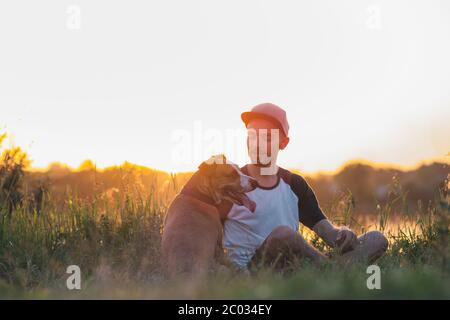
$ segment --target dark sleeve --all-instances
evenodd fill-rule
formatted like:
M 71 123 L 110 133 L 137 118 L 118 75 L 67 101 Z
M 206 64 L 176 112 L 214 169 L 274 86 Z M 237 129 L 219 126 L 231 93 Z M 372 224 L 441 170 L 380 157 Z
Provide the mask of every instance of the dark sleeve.
M 299 219 L 300 223 L 306 226 L 310 229 L 312 229 L 316 223 L 324 219 L 327 219 L 326 215 L 323 212 L 319 205 L 316 197 L 312 189 L 309 185 L 304 178 L 296 174 L 292 174 L 291 181 L 291 187 L 294 192 L 298 197 Z

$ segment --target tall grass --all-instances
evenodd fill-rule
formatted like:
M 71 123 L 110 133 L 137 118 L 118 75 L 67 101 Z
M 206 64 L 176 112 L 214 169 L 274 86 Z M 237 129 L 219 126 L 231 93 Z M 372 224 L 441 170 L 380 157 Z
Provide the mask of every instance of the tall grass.
M 128 192 L 117 197 L 94 196 L 91 200 L 82 200 L 73 193 L 68 193 L 63 206 L 56 205 L 49 194 L 45 197 L 39 210 L 33 205 L 33 201 L 26 197 L 11 209 L 7 202 L 0 202 L 0 297 L 40 297 L 44 298 L 77 297 L 94 298 L 111 297 L 132 298 L 136 297 L 157 298 L 332 298 L 340 297 L 369 298 L 429 297 L 450 298 L 449 231 L 450 202 L 447 183 L 434 202 L 422 207 L 416 212 L 405 215 L 406 224 L 398 224 L 396 228 L 388 228 L 394 204 L 406 196 L 394 186 L 389 202 L 377 205 L 379 221 L 370 226 L 364 225 L 354 215 L 355 200 L 350 192 L 345 194 L 333 204 L 330 214 L 337 224 L 349 225 L 360 233 L 374 227 L 387 233 L 390 244 L 387 254 L 378 263 L 382 267 L 384 289 L 376 292 L 368 290 L 365 285 L 365 266 L 356 266 L 351 270 L 344 270 L 332 263 L 319 270 L 302 261 L 296 267 L 296 271 L 288 275 L 278 274 L 264 270 L 253 276 L 245 276 L 223 268 L 212 276 L 212 280 L 200 283 L 170 283 L 162 278 L 160 267 L 160 241 L 164 215 L 171 198 L 157 192 L 158 188 L 151 188 L 148 193 L 134 192 L 131 185 Z M 82 269 L 83 290 L 74 292 L 65 288 L 66 268 L 74 263 Z M 316 236 L 302 228 L 301 232 L 318 248 L 325 251 L 331 250 Z M 180 191 L 176 175 L 171 175 L 169 183 L 174 193 Z

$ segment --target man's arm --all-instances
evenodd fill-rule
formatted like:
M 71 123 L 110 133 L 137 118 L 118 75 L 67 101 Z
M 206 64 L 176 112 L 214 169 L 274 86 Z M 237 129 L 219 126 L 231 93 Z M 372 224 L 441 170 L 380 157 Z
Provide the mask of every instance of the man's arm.
M 315 232 L 320 237 L 324 240 L 326 244 L 332 247 L 337 247 L 342 252 L 348 251 L 354 248 L 358 243 L 356 234 L 347 227 L 335 227 L 326 216 L 320 207 L 314 192 L 304 178 L 293 173 L 291 183 L 291 187 L 299 199 L 299 208 L 300 222 Z
M 350 229 L 346 227 L 335 227 L 328 219 L 324 219 L 316 223 L 312 230 L 329 246 L 338 248 L 342 253 L 344 253 L 355 248 L 358 243 L 357 235 Z
M 311 231 L 318 222 L 327 218 L 321 209 L 318 202 L 314 192 L 304 178 L 296 174 L 292 174 L 291 183 L 291 188 L 298 198 L 299 222 L 311 229 Z
M 328 219 L 323 219 L 314 225 L 313 230 L 326 244 L 332 247 L 335 247 L 336 243 L 337 236 L 339 231 L 339 229 L 334 226 Z

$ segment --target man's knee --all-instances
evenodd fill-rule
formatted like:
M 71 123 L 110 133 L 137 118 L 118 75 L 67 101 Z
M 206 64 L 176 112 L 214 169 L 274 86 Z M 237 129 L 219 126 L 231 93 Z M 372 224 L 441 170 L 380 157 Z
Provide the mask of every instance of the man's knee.
M 295 241 L 295 237 L 300 235 L 299 234 L 289 227 L 284 225 L 280 225 L 273 229 L 272 231 L 267 238 L 267 244 L 270 246 L 288 246 L 292 245 Z
M 280 226 L 275 227 L 269 235 L 269 238 L 283 241 L 284 240 L 288 240 L 294 236 L 295 236 L 296 232 L 292 229 L 289 227 L 284 225 L 280 225 Z
M 369 245 L 372 249 L 374 251 L 379 252 L 383 252 L 383 253 L 387 250 L 388 246 L 388 241 L 386 237 L 382 232 L 378 231 L 370 231 L 363 235 L 363 240 L 365 244 Z
M 294 230 L 289 227 L 284 225 L 280 225 L 273 229 L 271 233 L 267 237 L 263 244 L 260 248 L 255 255 L 255 261 L 260 261 L 264 264 L 271 265 L 275 262 L 275 268 L 283 268 L 289 260 L 293 257 L 292 254 L 298 251 L 296 248 L 296 237 L 300 236 L 300 234 Z

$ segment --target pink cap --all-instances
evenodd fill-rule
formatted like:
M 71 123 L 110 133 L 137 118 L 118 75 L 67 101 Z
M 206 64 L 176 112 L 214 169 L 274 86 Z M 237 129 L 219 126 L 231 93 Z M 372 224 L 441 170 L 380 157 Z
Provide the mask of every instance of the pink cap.
M 262 103 L 254 107 L 248 112 L 242 112 L 241 117 L 246 126 L 252 119 L 257 118 L 264 118 L 269 120 L 274 121 L 278 124 L 283 131 L 286 136 L 288 136 L 289 129 L 289 125 L 286 114 L 285 110 L 274 104 L 270 103 Z

